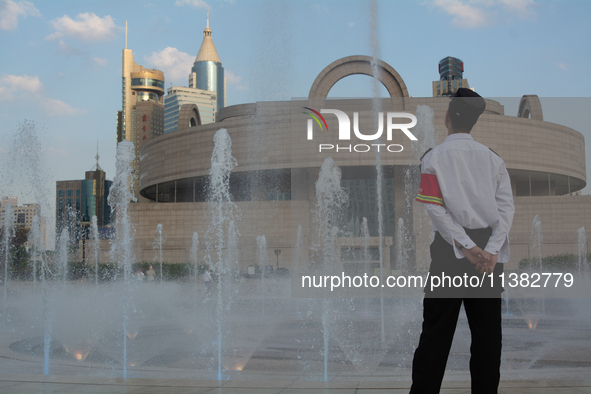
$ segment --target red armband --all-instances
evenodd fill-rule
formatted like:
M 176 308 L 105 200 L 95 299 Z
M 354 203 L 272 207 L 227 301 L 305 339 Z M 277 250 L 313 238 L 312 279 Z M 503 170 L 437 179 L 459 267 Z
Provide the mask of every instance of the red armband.
M 443 206 L 443 198 L 438 181 L 437 176 L 433 174 L 421 174 L 421 181 L 418 192 L 416 200 L 423 203 L 433 204 Z

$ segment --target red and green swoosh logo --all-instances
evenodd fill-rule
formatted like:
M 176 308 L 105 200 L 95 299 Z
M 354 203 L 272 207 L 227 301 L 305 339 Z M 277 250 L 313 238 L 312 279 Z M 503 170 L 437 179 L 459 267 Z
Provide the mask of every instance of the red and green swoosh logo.
M 313 113 L 307 112 L 302 112 L 312 117 L 319 125 L 321 128 L 323 131 L 323 127 L 321 122 L 320 121 L 321 119 L 328 132 L 328 127 L 326 122 L 323 116 L 317 111 L 311 108 L 307 107 L 301 107 L 308 110 L 312 112 Z

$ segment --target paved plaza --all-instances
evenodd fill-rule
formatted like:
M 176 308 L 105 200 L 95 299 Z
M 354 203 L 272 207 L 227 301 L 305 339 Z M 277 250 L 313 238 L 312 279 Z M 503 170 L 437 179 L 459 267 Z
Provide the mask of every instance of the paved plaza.
M 184 394 L 220 393 L 227 394 L 369 394 L 389 394 L 408 393 L 410 382 L 383 381 L 379 382 L 357 381 L 345 382 L 260 381 L 223 381 L 190 380 L 99 378 L 67 376 L 51 376 L 8 374 L 0 374 L 0 391 L 6 394 L 15 393 L 136 393 L 149 394 L 153 393 Z M 501 382 L 499 394 L 535 393 L 540 394 L 572 394 L 591 393 L 591 378 L 577 380 L 526 380 Z M 465 381 L 448 381 L 443 384 L 442 394 L 470 394 L 469 383 Z

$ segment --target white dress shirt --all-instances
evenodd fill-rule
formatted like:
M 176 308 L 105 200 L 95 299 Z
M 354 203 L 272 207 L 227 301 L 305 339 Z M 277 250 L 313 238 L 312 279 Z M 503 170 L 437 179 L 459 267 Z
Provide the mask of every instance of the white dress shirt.
M 443 206 L 430 203 L 425 204 L 435 231 L 439 231 L 443 238 L 453 246 L 456 257 L 460 259 L 466 257 L 453 241 L 457 241 L 467 249 L 476 246 L 463 229 L 473 229 L 492 228 L 492 234 L 484 250 L 498 256 L 497 263 L 505 263 L 509 261 L 509 241 L 508 236 L 514 214 L 514 207 L 510 179 L 503 160 L 487 147 L 473 140 L 472 135 L 465 133 L 455 133 L 446 137 L 443 143 L 426 154 L 422 160 L 421 173 L 436 175 L 443 198 Z

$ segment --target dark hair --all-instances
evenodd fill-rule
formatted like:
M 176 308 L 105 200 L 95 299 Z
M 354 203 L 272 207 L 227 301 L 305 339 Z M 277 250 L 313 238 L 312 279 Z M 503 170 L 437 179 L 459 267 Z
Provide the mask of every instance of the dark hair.
M 450 115 L 449 115 L 450 119 L 454 132 L 461 132 L 470 133 L 473 127 L 476 123 L 478 119 L 468 118 L 462 118 Z

